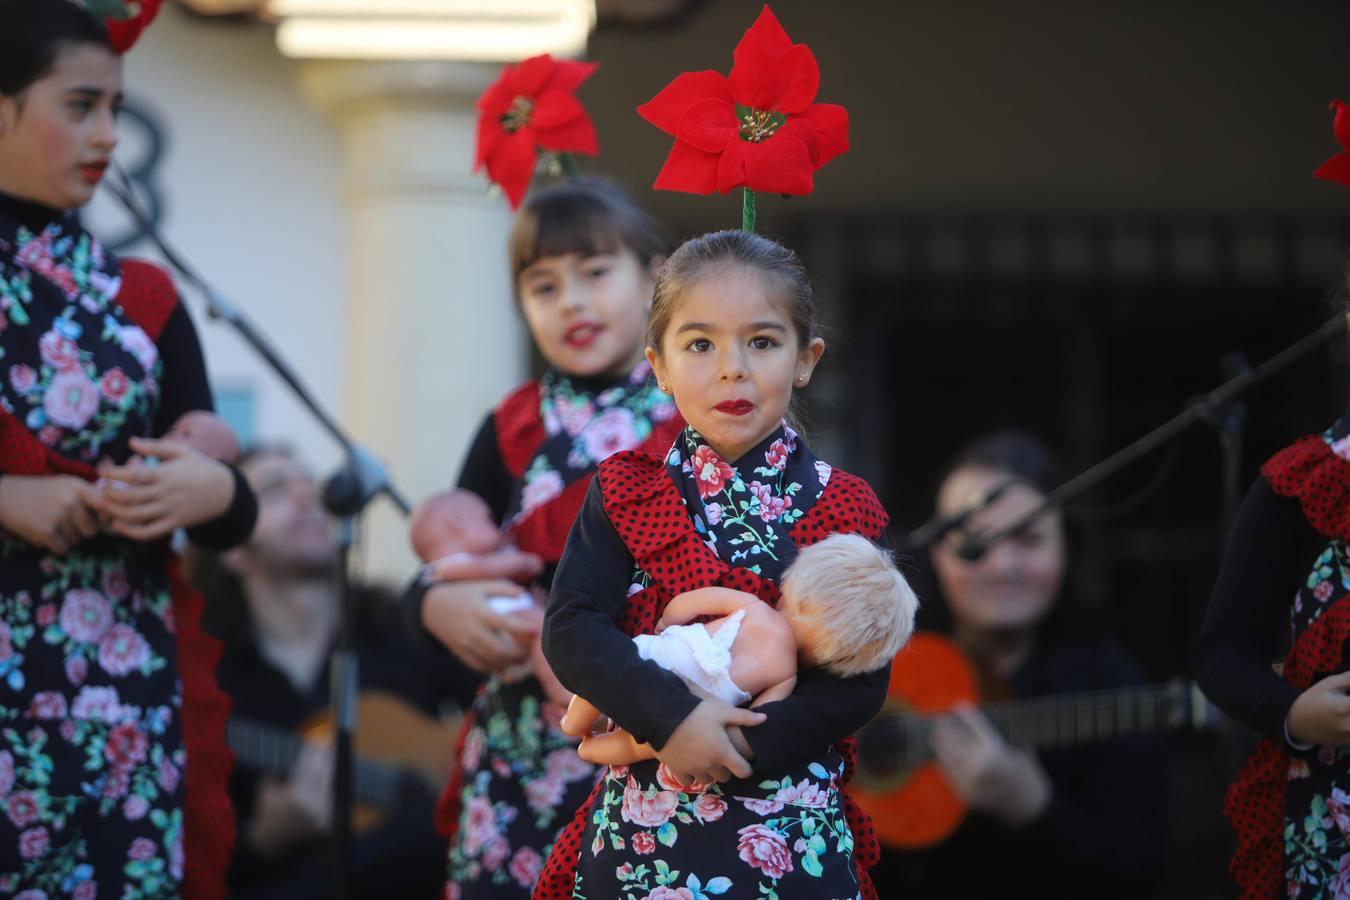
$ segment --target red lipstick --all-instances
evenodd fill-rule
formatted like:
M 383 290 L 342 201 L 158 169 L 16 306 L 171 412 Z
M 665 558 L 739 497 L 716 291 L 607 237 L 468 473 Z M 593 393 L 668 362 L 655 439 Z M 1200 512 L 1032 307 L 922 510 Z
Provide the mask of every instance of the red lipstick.
M 593 322 L 582 322 L 575 324 L 568 328 L 564 334 L 564 341 L 570 346 L 578 348 L 588 347 L 603 330 L 603 326 Z
M 717 411 L 736 416 L 742 416 L 747 414 L 754 409 L 754 404 L 744 399 L 737 400 L 725 401 L 718 404 L 714 407 Z
M 79 170 L 83 178 L 90 184 L 98 184 L 102 179 L 108 167 L 108 162 L 104 161 L 103 162 L 80 165 Z

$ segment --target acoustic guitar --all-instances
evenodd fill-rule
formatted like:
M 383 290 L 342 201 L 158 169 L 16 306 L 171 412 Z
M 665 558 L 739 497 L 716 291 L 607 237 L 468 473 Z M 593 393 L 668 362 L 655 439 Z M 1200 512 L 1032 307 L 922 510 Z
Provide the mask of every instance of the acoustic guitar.
M 957 704 L 980 702 L 976 672 L 962 653 L 950 640 L 932 633 L 917 633 L 894 660 L 886 704 L 876 718 L 858 733 L 857 769 L 849 791 L 872 817 L 879 839 L 888 846 L 914 850 L 938 844 L 951 835 L 965 818 L 966 806 L 932 758 L 929 736 L 934 723 Z M 1008 742 L 1026 749 L 1058 747 L 1187 728 L 1212 727 L 1222 718 L 1193 682 L 1177 682 L 980 704 L 979 708 Z
M 358 832 L 378 822 L 383 814 L 396 807 L 410 788 L 426 791 L 434 798 L 448 779 L 458 727 L 458 720 L 443 721 L 432 718 L 393 693 L 364 690 L 357 699 L 357 727 L 353 739 L 353 795 L 356 803 L 352 825 Z M 232 715 L 227 725 L 227 742 L 241 763 L 281 776 L 289 775 L 304 744 L 330 738 L 334 730 L 327 710 L 303 724 L 298 732 Z

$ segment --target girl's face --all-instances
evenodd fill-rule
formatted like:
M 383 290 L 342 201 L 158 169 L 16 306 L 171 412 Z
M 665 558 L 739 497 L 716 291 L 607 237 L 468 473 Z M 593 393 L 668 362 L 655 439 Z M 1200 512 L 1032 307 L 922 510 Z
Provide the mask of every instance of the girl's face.
M 1041 620 L 1052 607 L 1062 585 L 1066 562 L 1064 532 L 1059 512 L 1048 512 L 1030 523 L 1024 530 L 992 545 L 982 559 L 966 562 L 954 553 L 961 534 L 955 531 L 932 549 L 932 558 L 938 579 L 958 625 L 979 629 L 1006 629 L 1027 627 Z M 937 514 L 946 516 L 962 511 L 1012 477 L 1007 473 L 975 465 L 956 469 L 939 488 Z M 998 530 L 1021 517 L 1043 499 L 1043 494 L 1028 486 L 1014 483 L 990 506 L 972 515 L 966 528 L 975 534 Z
M 525 318 L 535 342 L 546 361 L 559 370 L 574 376 L 621 375 L 631 370 L 641 358 L 642 337 L 661 260 L 655 260 L 645 268 L 633 251 L 623 248 L 616 252 L 586 256 L 571 254 L 541 258 L 526 268 L 519 277 L 518 289 Z
M 107 167 L 117 142 L 116 117 L 122 102 L 120 59 L 105 49 L 91 45 L 78 45 L 60 52 L 52 72 L 16 96 L 0 96 L 0 191 L 60 209 L 79 207 L 89 202 Z
M 794 387 L 805 386 L 825 347 L 818 337 L 803 348 L 782 301 L 770 294 L 763 277 L 744 266 L 728 265 L 700 277 L 679 297 L 662 338 L 660 352 L 650 347 L 646 351 L 660 384 L 671 393 L 682 415 L 721 457 L 733 462 L 769 435 L 786 413 Z

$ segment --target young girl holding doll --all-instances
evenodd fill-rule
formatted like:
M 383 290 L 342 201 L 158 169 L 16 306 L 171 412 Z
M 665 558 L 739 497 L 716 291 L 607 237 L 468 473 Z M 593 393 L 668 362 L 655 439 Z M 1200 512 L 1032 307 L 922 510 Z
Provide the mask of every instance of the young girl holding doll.
M 611 769 L 556 843 L 535 898 L 639 898 L 650 895 L 821 898 L 874 896 L 866 872 L 877 852 L 867 819 L 841 790 L 851 776 L 852 733 L 880 710 L 890 667 L 852 679 L 804 668 L 790 697 L 749 710 L 693 695 L 678 676 L 640 658 L 631 637 L 653 631 L 671 597 L 696 588 L 725 585 L 777 604 L 779 578 L 801 547 L 842 531 L 881 541 L 887 516 L 866 482 L 819 461 L 785 421 L 794 388 L 805 387 L 825 347 L 816 333 L 810 284 L 794 253 L 766 238 L 730 230 L 690 241 L 675 252 L 661 273 L 647 335 L 647 356 L 663 389 L 670 392 L 688 425 L 665 457 L 623 452 L 602 463 L 558 565 L 543 631 L 544 652 L 559 680 L 655 751 L 659 759 Z
M 518 578 L 546 592 L 568 533 L 599 462 L 615 451 L 636 448 L 663 453 L 682 427 L 671 399 L 657 389 L 643 355 L 643 333 L 657 273 L 668 248 L 658 227 L 623 192 L 605 182 L 581 178 L 533 194 L 516 219 L 510 239 L 512 274 L 521 311 L 537 348 L 549 367 L 543 377 L 511 392 L 485 420 L 470 448 L 457 486 L 485 500 L 509 544 L 538 558 Z M 512 680 L 536 639 L 542 612 L 501 615 L 493 612 L 489 598 L 520 595 L 521 585 L 500 579 L 429 583 L 408 595 L 423 626 L 469 667 L 490 676 L 476 699 L 459 755 L 459 770 L 442 800 L 442 823 L 453 829 L 447 897 L 528 897 L 557 833 L 593 786 L 596 771 L 577 757 L 574 741 L 557 729 L 561 709 L 535 677 Z

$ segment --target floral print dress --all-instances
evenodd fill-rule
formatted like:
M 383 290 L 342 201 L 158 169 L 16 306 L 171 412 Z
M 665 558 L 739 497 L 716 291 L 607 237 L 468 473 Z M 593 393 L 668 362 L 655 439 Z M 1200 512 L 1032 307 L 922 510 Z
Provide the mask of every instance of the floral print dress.
M 684 784 L 662 763 L 655 760 L 611 768 L 554 853 L 536 900 L 567 896 L 582 900 L 692 900 L 696 898 L 853 898 L 870 894 L 870 883 L 857 872 L 854 824 L 867 822 L 843 791 L 851 774 L 851 741 L 824 748 L 813 758 L 768 775 L 714 785 Z M 885 516 L 866 485 L 818 460 L 791 429 L 783 426 L 732 466 L 688 427 L 655 474 L 624 474 L 627 457 L 601 468 L 606 510 L 633 556 L 634 570 L 621 625 L 646 634 L 673 594 L 712 583 L 756 593 L 768 602 L 777 602 L 777 580 L 796 556 L 797 547 L 838 531 L 858 531 L 879 540 Z M 615 565 L 617 560 L 587 560 L 586 565 Z M 869 865 L 876 847 L 867 831 Z M 662 520 L 672 510 L 678 519 Z
M 1261 741 L 1226 797 L 1225 811 L 1238 832 L 1238 848 L 1230 868 L 1247 898 L 1281 895 L 1300 900 L 1339 900 L 1350 897 L 1350 749 L 1319 746 L 1298 754 L 1268 738 Z M 1350 418 L 1349 414 L 1323 435 L 1305 438 L 1275 455 L 1261 470 L 1277 494 L 1298 499 L 1310 526 L 1330 539 L 1295 594 L 1290 609 L 1291 648 L 1283 664 L 1282 677 L 1301 690 L 1348 667 L 1350 640 L 1350 503 Z
M 479 694 L 460 750 L 458 791 L 459 817 L 449 852 L 447 898 L 528 898 L 557 833 L 588 795 L 596 780 L 596 769 L 577 757 L 576 742 L 557 729 L 563 710 L 549 702 L 533 676 L 513 681 L 493 676 Z M 496 415 L 504 457 L 520 471 L 505 519 L 505 533 L 520 547 L 556 564 L 572 521 L 599 462 L 620 450 L 644 447 L 664 453 L 681 426 L 672 401 L 656 387 L 645 362 L 626 377 L 610 384 L 582 382 L 555 371 L 509 398 Z
M 187 758 L 182 717 L 183 686 L 177 664 L 175 608 L 163 544 L 140 544 L 105 534 L 83 542 L 66 555 L 56 555 L 0 532 L 0 897 L 124 898 L 178 896 L 184 877 L 184 801 Z M 163 368 L 155 342 L 118 302 L 123 288 L 123 267 L 67 214 L 31 227 L 0 203 L 0 468 L 8 474 L 92 473 L 90 466 L 105 458 L 126 461 L 132 435 L 150 435 L 160 400 Z

